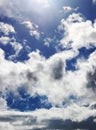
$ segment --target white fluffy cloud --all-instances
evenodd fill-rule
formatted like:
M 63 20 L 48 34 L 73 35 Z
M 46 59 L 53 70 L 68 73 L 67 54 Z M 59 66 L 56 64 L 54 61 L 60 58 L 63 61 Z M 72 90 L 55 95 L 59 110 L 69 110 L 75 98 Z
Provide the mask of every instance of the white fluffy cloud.
M 10 44 L 14 50 L 15 52 L 15 54 L 9 56 L 9 59 L 12 59 L 18 56 L 19 53 L 23 48 L 21 44 L 22 43 L 19 43 L 15 41 L 11 42 L 10 43 Z M 15 39 L 14 38 L 14 40 L 15 40 Z
M 44 56 L 40 55 L 39 51 L 30 53 L 29 55 L 29 59 L 24 62 L 25 63 L 19 62 L 15 63 L 11 61 L 6 60 L 5 57 L 3 50 L 0 50 L 0 81 L 1 85 L 0 88 L 1 92 L 6 91 L 6 87 L 9 91 L 14 91 L 14 93 L 17 93 L 17 88 L 21 86 L 24 86 L 27 90 L 30 95 L 33 96 L 37 94 L 40 95 L 45 95 L 47 98 L 48 96 L 48 100 L 54 107 L 55 105 L 64 106 L 61 104 L 65 103 L 66 105 L 73 103 L 75 98 L 78 104 L 84 105 L 89 104 L 91 103 L 94 98 L 94 100 L 96 99 L 95 95 L 93 91 L 91 91 L 91 96 L 90 94 L 90 90 L 87 86 L 88 82 L 88 76 L 87 78 L 88 73 L 94 71 L 93 66 L 96 67 L 95 62 L 96 61 L 95 54 L 96 52 L 89 56 L 89 59 L 82 60 L 82 59 L 77 61 L 76 65 L 75 65 L 77 70 L 75 71 L 67 71 L 66 68 L 66 60 L 70 60 L 75 57 L 79 54 L 78 49 L 82 47 L 90 48 L 90 43 L 92 43 L 95 47 L 95 40 L 96 40 L 95 36 L 96 30 L 95 32 L 96 24 L 95 26 L 96 23 L 92 24 L 91 21 L 86 20 L 78 14 L 72 14 L 66 20 L 62 19 L 61 24 L 58 28 L 60 30 L 65 30 L 63 39 L 61 39 L 61 42 L 65 48 L 72 48 L 72 49 L 60 52 L 54 55 L 47 59 Z M 10 43 L 15 51 L 16 51 L 15 55 L 10 56 L 9 59 L 13 58 L 18 55 L 22 48 L 21 44 L 17 42 L 15 38 L 13 38 L 13 42 L 11 41 L 10 42 Z M 38 26 L 33 24 L 28 21 L 26 21 L 22 23 L 25 24 L 28 29 L 33 31 L 34 29 L 38 29 Z M 5 34 L 9 34 L 9 32 L 15 32 L 11 25 L 9 25 L 2 23 L 3 28 L 8 31 L 4 31 Z M 12 40 L 7 37 L 1 37 L 1 40 L 3 44 L 7 44 L 8 40 L 9 40 Z M 74 100 L 69 98 L 74 97 Z M 7 29 L 5 29 L 5 24 L 7 27 Z M 95 88 L 95 83 L 94 86 Z
M 6 45 L 10 42 L 10 38 L 5 36 L 1 36 L 0 39 L 0 43 L 4 45 Z
M 9 35 L 11 33 L 15 33 L 14 27 L 13 26 L 6 23 L 0 22 L 0 32 L 4 33 L 4 35 Z
M 61 29 L 64 30 L 64 37 L 61 41 L 61 43 L 63 46 L 64 47 L 71 48 L 71 47 L 76 50 L 79 50 L 77 49 L 84 47 L 89 48 L 92 46 L 90 45 L 96 46 L 96 36 L 95 38 L 96 32 L 96 22 L 92 23 L 90 20 L 86 20 L 81 16 L 79 15 L 81 14 L 73 14 L 69 16 L 66 20 L 64 19 L 61 20 L 61 24 L 58 28 L 60 31 Z
M 76 98 L 76 102 L 79 104 L 83 105 L 90 104 L 94 98 L 94 101 L 96 98 L 93 91 L 92 91 L 90 95 L 90 89 L 87 88 L 87 84 L 88 78 L 87 80 L 87 75 L 89 71 L 92 71 L 93 66 L 96 67 L 95 64 L 96 59 L 95 57 L 95 53 L 94 53 L 90 56 L 88 61 L 86 60 L 79 63 L 79 60 L 77 66 L 77 71 L 69 71 L 67 72 L 65 68 L 66 68 L 66 60 L 69 59 L 70 59 L 76 56 L 76 52 L 72 51 L 67 51 L 58 53 L 54 55 L 48 59 L 46 59 L 37 52 L 34 52 L 30 53 L 30 57 L 29 60 L 24 62 L 25 63 L 19 63 L 21 62 L 14 63 L 11 61 L 9 61 L 5 60 L 4 55 L 4 53 L 1 49 L 0 58 L 1 59 L 0 66 L 0 71 L 1 91 L 4 91 L 4 88 L 15 92 L 16 93 L 17 88 L 21 86 L 22 86 L 26 87 L 27 91 L 33 96 L 36 94 L 40 95 L 44 95 L 48 97 L 48 101 L 54 106 L 55 105 L 63 106 L 62 105 L 64 101 L 67 105 L 75 101 L 73 101 L 69 98 L 72 96 Z
M 15 52 L 15 54 L 10 56 L 9 55 L 9 59 L 11 59 L 17 57 L 20 51 L 21 51 L 23 47 L 22 47 L 21 43 L 18 43 L 15 38 L 14 35 L 15 33 L 16 35 L 16 32 L 13 26 L 9 24 L 2 22 L 0 22 L 0 34 L 1 32 L 0 40 L 0 44 L 6 45 L 5 46 L 9 44 L 10 45 L 11 45 Z M 12 37 L 10 37 L 10 34 L 12 34 Z
M 0 44 L 6 45 L 5 46 L 9 44 L 10 45 L 11 45 L 13 50 L 15 51 L 14 54 L 9 56 L 8 58 L 11 60 L 17 57 L 20 52 L 23 48 L 23 47 L 20 42 L 19 44 L 14 37 L 12 38 L 4 36 L 1 36 L 0 39 Z
M 29 30 L 29 32 L 31 36 L 35 36 L 36 39 L 39 39 L 40 38 L 40 34 L 38 30 L 38 25 L 31 23 L 33 22 L 28 21 L 25 21 L 21 23 L 24 24 Z
M 91 54 L 88 59 L 78 59 L 75 65 L 76 69 L 75 71 L 66 71 L 66 60 L 70 60 L 76 57 L 79 53 L 78 49 L 84 47 L 89 48 L 93 45 L 96 46 L 96 22 L 92 23 L 90 20 L 86 20 L 79 14 L 71 14 L 66 20 L 64 19 L 61 20 L 61 25 L 58 26 L 58 30 L 63 30 L 64 32 L 63 37 L 60 42 L 66 50 L 55 54 L 47 59 L 41 55 L 39 51 L 36 52 L 34 51 L 29 54 L 29 59 L 23 62 L 16 62 L 10 61 L 5 59 L 5 55 L 4 51 L 0 48 L 0 91 L 4 93 L 7 91 L 11 91 L 15 94 L 17 94 L 17 88 L 22 86 L 26 88 L 27 92 L 32 96 L 39 95 L 41 96 L 44 95 L 48 98 L 48 102 L 52 103 L 52 108 L 49 110 L 44 109 L 38 110 L 33 111 L 35 112 L 29 113 L 23 113 L 11 111 L 7 111 L 2 114 L 0 112 L 0 129 L 20 130 L 19 129 L 23 130 L 39 128 L 45 128 L 49 120 L 56 119 L 66 120 L 68 119 L 79 122 L 86 119 L 90 117 L 96 117 L 96 108 L 91 109 L 92 103 L 94 104 L 94 101 L 96 101 L 96 96 L 93 90 L 94 87 L 96 91 L 96 79 L 94 78 L 96 74 L 96 50 Z M 15 55 L 10 56 L 9 59 L 13 58 L 18 55 L 22 48 L 23 48 L 21 44 L 17 42 L 15 38 L 11 41 L 12 39 L 7 36 L 11 33 L 15 33 L 14 29 L 10 24 L 5 24 L 1 22 L 0 25 L 0 30 L 5 36 L 0 37 L 0 42 L 5 45 L 10 43 L 15 51 Z M 40 37 L 38 30 L 38 26 L 29 21 L 24 21 L 23 24 L 29 29 L 30 35 L 35 36 L 38 40 Z M 13 9 L 14 0 L 11 2 L 5 0 L 0 2 L 0 6 L 6 7 L 6 5 L 2 5 L 6 2 L 8 2 L 8 6 L 12 7 L 12 11 L 7 9 L 6 13 L 10 14 L 11 16 L 14 14 L 14 10 L 18 15 L 18 9 L 21 11 L 19 7 L 16 9 Z M 28 2 L 31 4 L 35 4 L 39 7 L 43 4 L 43 8 L 49 8 L 50 6 L 47 0 L 45 3 L 44 0 L 40 1 L 36 0 L 36 2 Z M 7 109 L 7 105 L 6 100 L 0 98 L 0 110 Z M 45 44 L 48 45 L 51 40 L 50 38 L 45 39 Z M 65 10 L 71 10 L 71 7 L 66 7 Z M 18 5 L 20 4 L 18 0 L 15 4 Z M 26 1 L 22 1 L 25 3 L 23 8 L 25 8 Z M 33 11 L 37 11 L 34 7 Z M 89 72 L 93 78 L 91 78 Z M 56 105 L 59 108 L 55 108 Z M 3 120 L 6 121 L 3 124 Z M 32 126 L 32 122 L 34 123 Z
M 0 110 L 3 111 L 7 110 L 7 104 L 6 100 L 1 97 L 0 98 Z

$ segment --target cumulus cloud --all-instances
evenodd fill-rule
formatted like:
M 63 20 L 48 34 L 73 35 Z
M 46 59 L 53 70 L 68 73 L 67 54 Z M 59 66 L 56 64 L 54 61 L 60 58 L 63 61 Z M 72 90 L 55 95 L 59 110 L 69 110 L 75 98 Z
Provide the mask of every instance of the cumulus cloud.
M 19 52 L 21 51 L 23 47 L 22 47 L 21 43 L 17 42 L 16 38 L 15 37 L 16 32 L 14 28 L 11 24 L 3 23 L 5 22 L 0 22 L 0 35 L 1 33 L 0 40 L 0 44 L 4 45 L 6 47 L 8 45 L 10 45 L 15 52 L 14 51 L 15 54 L 9 56 L 9 59 L 12 59 L 18 56 Z M 10 35 L 11 33 L 11 37 Z
M 4 34 L 5 35 L 9 35 L 11 33 L 15 33 L 14 27 L 13 26 L 6 23 L 0 22 L 0 32 Z
M 11 45 L 15 52 L 15 54 L 9 56 L 9 60 L 10 58 L 11 60 L 18 56 L 18 55 L 23 48 L 21 44 L 22 43 L 19 43 L 15 41 L 11 42 L 10 41 L 10 45 Z M 14 40 L 15 40 L 15 39 L 14 38 Z
M 7 104 L 6 100 L 1 97 L 0 98 L 0 110 L 3 111 L 7 109 Z
M 92 84 L 93 82 L 93 87 L 95 87 L 95 81 L 92 81 L 91 77 L 93 76 L 94 78 L 94 74 L 91 74 L 91 76 L 87 76 L 92 72 L 92 69 L 93 65 L 96 69 L 95 60 L 96 62 L 95 54 L 96 52 L 92 53 L 88 59 L 77 61 L 76 66 L 77 71 L 67 71 L 66 68 L 66 60 L 70 60 L 75 57 L 79 55 L 78 49 L 82 47 L 86 47 L 86 48 L 90 47 L 90 43 L 92 43 L 95 47 L 95 21 L 92 25 L 91 21 L 86 20 L 79 14 L 74 14 L 73 12 L 73 14 L 69 16 L 66 20 L 62 19 L 61 24 L 58 28 L 58 30 L 65 30 L 63 39 L 61 39 L 61 42 L 66 49 L 71 48 L 70 50 L 66 50 L 55 54 L 49 58 L 47 60 L 44 56 L 40 55 L 39 51 L 30 53 L 29 55 L 29 59 L 24 62 L 19 62 L 15 63 L 11 61 L 9 61 L 5 59 L 5 55 L 2 49 L 0 51 L 0 80 L 1 86 L 0 88 L 1 92 L 6 91 L 6 87 L 9 91 L 13 91 L 14 93 L 18 93 L 17 92 L 18 87 L 23 86 L 25 87 L 28 93 L 32 96 L 36 95 L 37 94 L 41 96 L 44 95 L 48 97 L 48 101 L 54 106 L 58 105 L 59 106 L 64 106 L 64 104 L 67 106 L 73 102 L 78 102 L 76 103 L 81 104 L 81 106 L 90 104 L 94 99 L 95 101 L 96 97 L 93 91 L 92 90 L 90 95 L 90 90 L 88 86 L 89 82 Z M 10 59 L 18 55 L 22 48 L 21 44 L 16 41 L 16 39 L 13 39 L 13 43 L 11 40 L 10 43 L 15 51 L 16 51 L 15 55 L 13 55 L 9 57 Z M 38 26 L 28 21 L 23 22 L 23 23 L 29 30 L 33 31 L 34 29 L 38 29 Z M 6 37 L 1 37 L 2 43 L 6 45 L 9 39 Z M 8 29 L 7 34 L 11 31 Z M 4 27 L 6 24 L 3 23 Z M 79 32 L 76 31 L 79 30 Z
M 5 45 L 3 46 L 10 45 L 15 52 L 13 52 L 15 53 L 11 55 L 10 54 L 8 58 L 11 60 L 17 57 L 22 49 L 23 49 L 23 47 L 20 42 L 19 44 L 14 37 L 11 38 L 7 36 L 1 36 L 0 39 L 0 44 Z
M 0 43 L 4 45 L 6 45 L 10 42 L 10 38 L 5 36 L 1 36 L 0 39 Z
M 62 43 L 63 47 L 71 48 L 72 47 L 74 49 L 79 50 L 77 49 L 84 47 L 89 48 L 92 46 L 90 45 L 96 46 L 96 39 L 95 37 L 96 33 L 95 29 L 96 31 L 96 25 L 95 27 L 96 23 L 94 22 L 93 24 L 90 20 L 86 20 L 81 16 L 79 15 L 81 14 L 74 14 L 73 12 L 73 14 L 69 16 L 66 20 L 64 19 L 61 20 L 61 25 L 57 28 L 65 30 L 64 31 L 64 37 L 61 41 L 61 45 Z
M 38 25 L 31 23 L 33 22 L 28 21 L 25 21 L 21 23 L 24 24 L 29 30 L 29 32 L 31 36 L 35 36 L 36 39 L 39 39 L 40 38 L 40 34 L 38 30 Z
M 1 93 L 5 93 L 5 97 L 1 96 L 0 101 L 0 110 L 6 110 L 3 114 L 0 112 L 0 128 L 3 129 L 15 130 L 42 129 L 53 129 L 66 128 L 71 129 L 70 126 L 74 129 L 90 129 L 89 122 L 91 119 L 92 126 L 94 130 L 95 130 L 96 125 L 94 122 L 96 119 L 96 110 L 94 101 L 96 101 L 96 95 L 94 90 L 96 90 L 96 51 L 95 51 L 89 55 L 88 59 L 81 59 L 77 60 L 75 65 L 76 71 L 70 71 L 66 70 L 66 65 L 67 67 L 66 61 L 74 58 L 79 55 L 78 49 L 83 48 L 81 47 L 90 48 L 92 44 L 92 46 L 96 46 L 96 36 L 95 38 L 96 30 L 96 22 L 92 23 L 90 20 L 86 20 L 79 14 L 72 13 L 66 20 L 64 19 L 61 20 L 61 25 L 57 26 L 59 31 L 63 30 L 64 32 L 63 37 L 60 42 L 66 50 L 64 50 L 49 57 L 48 59 L 41 55 L 39 50 L 29 53 L 29 59 L 22 62 L 16 62 L 16 63 L 12 61 L 6 60 L 4 51 L 0 48 L 0 89 Z M 6 101 L 6 91 L 11 92 L 18 95 L 18 91 L 17 91 L 20 86 L 26 88 L 26 93 L 33 97 L 37 95 L 42 96 L 46 96 L 51 104 L 52 108 L 48 110 L 44 109 L 35 110 L 35 111 L 27 113 L 25 112 L 23 113 L 15 111 L 7 111 L 8 107 Z M 15 38 L 12 39 L 7 36 L 11 33 L 15 33 L 14 29 L 10 24 L 0 23 L 0 29 L 4 36 L 0 37 L 0 42 L 5 45 L 10 44 L 16 52 L 15 55 L 8 57 L 11 59 L 18 55 L 22 48 L 23 48 L 21 44 L 17 42 Z M 29 21 L 23 21 L 23 23 L 29 30 L 30 35 L 34 36 L 38 39 L 40 38 L 40 34 L 38 31 L 38 26 Z M 9 13 L 11 17 L 14 13 L 14 12 L 18 14 L 18 10 L 22 9 L 18 7 L 17 9 L 13 9 L 14 1 L 10 2 L 6 0 L 0 2 L 0 7 L 6 7 L 5 1 L 8 2 L 8 6 L 12 7 L 10 11 L 7 7 L 7 11 L 3 13 Z M 29 1 L 30 4 L 36 4 L 36 6 L 41 7 L 41 4 L 43 4 L 43 8 L 49 8 L 50 6 L 47 0 L 46 2 L 42 1 L 36 0 L 37 1 L 32 3 Z M 45 39 L 45 44 L 49 46 L 49 42 L 51 42 L 50 38 Z M 71 7 L 66 7 L 65 10 L 71 10 Z M 18 0 L 15 4 L 18 5 L 20 4 Z M 37 11 L 33 6 L 32 11 Z M 25 8 L 26 1 L 22 0 L 25 3 L 23 8 Z M 65 124 L 68 123 L 68 126 Z
M 58 62 L 54 64 L 52 70 L 52 74 L 53 76 L 52 77 L 57 80 L 61 79 L 63 76 L 63 74 L 64 64 L 62 60 L 59 60 Z
M 4 53 L 1 49 L 0 58 L 1 60 L 0 67 L 1 65 L 0 70 L 1 92 L 2 90 L 3 92 L 5 87 L 5 92 L 7 87 L 8 91 L 12 91 L 16 93 L 18 87 L 23 86 L 25 87 L 28 93 L 30 93 L 31 96 L 33 96 L 37 94 L 43 96 L 44 94 L 47 98 L 48 96 L 48 102 L 49 102 L 54 106 L 56 105 L 63 106 L 63 102 L 64 103 L 67 105 L 75 101 L 82 105 L 86 104 L 90 104 L 92 101 L 96 99 L 94 92 L 93 93 L 92 91 L 90 95 L 90 90 L 87 87 L 88 80 L 87 77 L 88 72 L 89 74 L 89 70 L 91 71 L 93 65 L 96 67 L 94 64 L 96 59 L 95 58 L 95 53 L 89 58 L 89 62 L 85 61 L 78 61 L 77 66 L 77 71 L 71 71 L 67 72 L 65 68 L 66 68 L 66 59 L 70 59 L 76 56 L 76 52 L 72 51 L 72 50 L 68 52 L 68 51 L 58 53 L 47 59 L 39 54 L 39 52 L 34 52 L 30 53 L 30 57 L 29 60 L 28 60 L 23 63 L 19 62 L 15 63 L 14 62 L 5 60 L 4 55 Z M 75 98 L 72 101 L 71 98 L 70 100 L 71 96 Z

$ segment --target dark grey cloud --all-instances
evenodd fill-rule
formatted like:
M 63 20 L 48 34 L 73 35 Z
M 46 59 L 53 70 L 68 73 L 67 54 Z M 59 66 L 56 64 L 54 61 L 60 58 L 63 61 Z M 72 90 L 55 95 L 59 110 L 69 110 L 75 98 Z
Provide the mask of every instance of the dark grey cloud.
M 37 77 L 36 72 L 32 72 L 32 71 L 28 69 L 24 71 L 19 74 L 19 76 L 22 78 L 20 79 L 24 78 L 26 82 L 33 82 L 31 83 L 35 82 L 34 83 L 38 81 L 38 75 Z
M 40 122 L 38 122 L 36 117 L 28 116 L 27 115 L 25 116 L 21 114 L 22 115 L 17 115 L 17 116 L 15 115 L 11 116 L 13 115 L 8 115 L 8 117 L 0 117 L 0 123 L 2 123 L 2 122 L 6 124 L 6 122 L 10 124 L 14 129 L 19 130 L 23 129 L 26 130 L 58 130 L 56 129 L 61 130 L 77 130 L 75 129 L 84 130 L 96 130 L 96 122 L 94 121 L 96 118 L 96 117 L 90 117 L 87 119 L 80 122 L 73 121 L 69 119 L 68 120 L 58 119 L 54 119 L 44 120 Z M 21 122 L 23 123 L 18 123 Z M 36 127 L 31 127 L 34 126 Z
M 35 76 L 37 75 L 32 72 L 28 71 L 27 70 L 26 76 L 29 81 L 33 80 L 36 81 L 39 79 Z
M 59 119 L 55 120 L 51 120 L 47 121 L 48 125 L 48 129 L 54 129 L 69 130 L 81 129 L 84 130 L 96 130 L 96 122 L 92 121 L 95 119 L 92 117 L 90 117 L 86 120 L 84 120 L 80 122 L 74 122 L 71 120 L 57 120 Z
M 6 122 L 4 123 L 9 122 L 13 122 L 13 119 L 10 117 L 0 117 L 0 122 Z
M 64 64 L 62 60 L 59 60 L 58 63 L 56 63 L 53 67 L 52 71 L 53 77 L 55 80 L 60 80 L 63 76 L 63 74 Z
M 96 102 L 94 103 L 93 103 L 88 107 L 93 110 L 94 109 L 96 109 Z
M 96 69 L 93 70 L 95 71 L 90 71 L 87 75 L 88 80 L 87 87 L 90 88 L 94 91 L 96 91 Z

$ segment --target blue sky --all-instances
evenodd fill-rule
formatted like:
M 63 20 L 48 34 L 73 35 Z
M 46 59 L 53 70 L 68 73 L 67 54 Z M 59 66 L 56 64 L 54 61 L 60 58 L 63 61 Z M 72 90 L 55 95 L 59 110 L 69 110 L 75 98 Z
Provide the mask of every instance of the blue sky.
M 0 0 L 0 129 L 7 130 L 33 130 L 37 129 L 44 130 L 50 129 L 69 130 L 96 130 L 96 93 L 95 95 L 96 87 L 96 21 L 96 1 L 94 0 L 51 0 L 28 0 L 26 3 L 26 0 L 11 0 Z

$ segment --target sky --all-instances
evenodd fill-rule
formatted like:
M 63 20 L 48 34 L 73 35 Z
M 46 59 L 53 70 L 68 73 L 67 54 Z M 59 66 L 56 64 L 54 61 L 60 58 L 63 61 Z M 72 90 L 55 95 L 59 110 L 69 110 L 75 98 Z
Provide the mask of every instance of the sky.
M 30 0 L 0 0 L 0 130 L 58 130 L 96 130 L 96 12 L 96 0 Z

